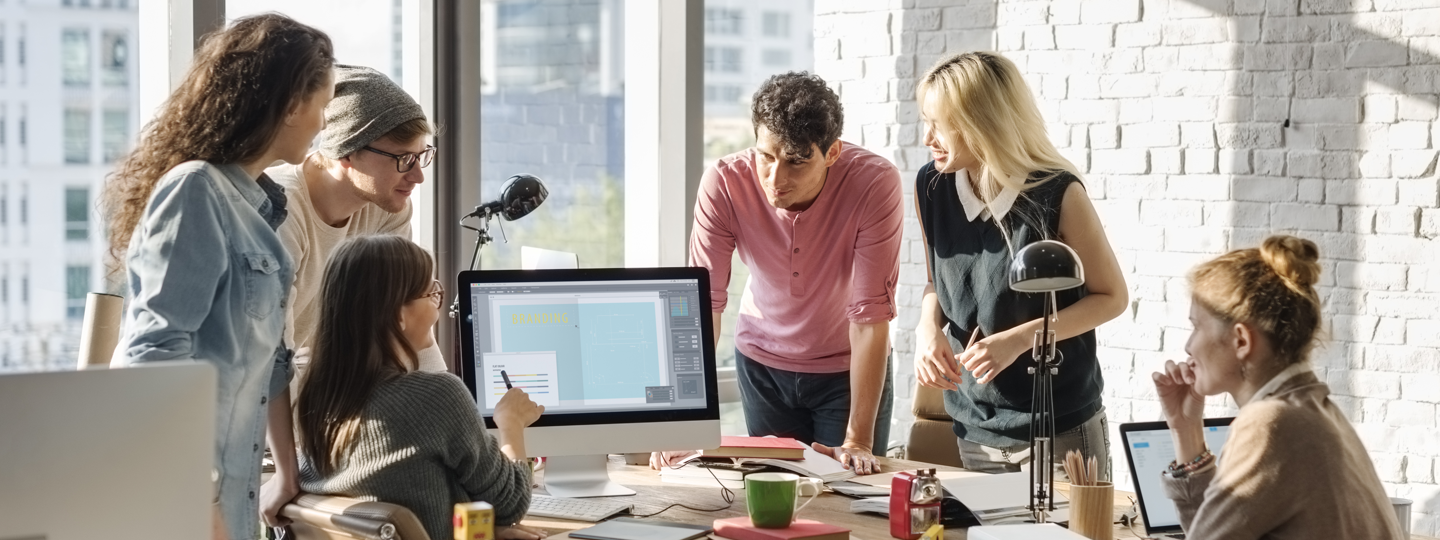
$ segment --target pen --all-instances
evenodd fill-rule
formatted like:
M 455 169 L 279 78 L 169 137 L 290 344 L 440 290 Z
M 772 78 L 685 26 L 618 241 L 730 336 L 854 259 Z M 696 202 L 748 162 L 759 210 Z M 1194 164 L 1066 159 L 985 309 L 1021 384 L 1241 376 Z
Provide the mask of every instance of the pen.
M 507 390 L 513 388 L 512 384 L 505 370 L 501 370 L 500 373 L 505 383 Z
M 967 350 L 974 345 L 977 340 L 980 333 L 980 328 L 977 323 L 977 327 L 972 331 L 972 334 L 964 350 Z M 963 369 L 963 366 L 959 366 L 958 358 L 957 361 L 957 373 L 959 369 Z M 957 381 L 957 388 L 959 385 Z

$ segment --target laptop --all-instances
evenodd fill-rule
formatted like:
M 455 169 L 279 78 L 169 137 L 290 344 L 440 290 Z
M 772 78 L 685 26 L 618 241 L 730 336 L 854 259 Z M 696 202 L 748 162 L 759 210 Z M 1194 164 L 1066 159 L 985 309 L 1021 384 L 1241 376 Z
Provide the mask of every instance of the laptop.
M 1166 495 L 1161 484 L 1161 475 L 1175 459 L 1173 437 L 1165 421 L 1129 423 L 1120 425 L 1120 432 L 1148 538 L 1184 538 L 1176 507 Z M 1218 458 L 1228 437 L 1232 418 L 1204 419 L 1204 437 L 1209 448 Z

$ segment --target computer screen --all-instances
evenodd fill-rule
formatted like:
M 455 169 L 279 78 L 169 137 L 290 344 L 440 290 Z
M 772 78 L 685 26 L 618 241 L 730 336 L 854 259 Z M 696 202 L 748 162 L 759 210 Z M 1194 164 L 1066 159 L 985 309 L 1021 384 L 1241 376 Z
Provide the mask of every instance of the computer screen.
M 467 382 L 483 415 L 488 417 L 506 391 L 506 379 L 547 409 L 538 426 L 602 422 L 638 422 L 701 418 L 715 398 L 713 349 L 708 285 L 703 269 L 660 269 L 549 270 L 466 272 L 463 283 L 469 306 L 462 329 Z M 588 416 L 562 418 L 576 413 Z
M 1149 422 L 1141 424 L 1124 424 L 1121 430 L 1136 490 L 1139 496 L 1147 531 L 1158 532 L 1180 529 L 1178 512 L 1173 502 L 1167 497 L 1161 484 L 1162 474 L 1176 458 L 1173 437 L 1165 422 Z M 1204 429 L 1204 437 L 1209 448 L 1218 458 L 1229 434 L 1231 418 L 1207 419 Z

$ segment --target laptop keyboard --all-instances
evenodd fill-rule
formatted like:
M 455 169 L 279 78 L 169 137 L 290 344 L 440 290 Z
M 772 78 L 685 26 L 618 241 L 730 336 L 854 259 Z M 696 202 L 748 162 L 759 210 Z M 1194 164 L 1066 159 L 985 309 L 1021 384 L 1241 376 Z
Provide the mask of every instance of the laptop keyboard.
M 555 497 L 538 494 L 532 494 L 528 515 L 591 522 L 596 522 L 616 514 L 628 511 L 633 508 L 633 504 L 623 503 L 602 499 L 584 499 Z

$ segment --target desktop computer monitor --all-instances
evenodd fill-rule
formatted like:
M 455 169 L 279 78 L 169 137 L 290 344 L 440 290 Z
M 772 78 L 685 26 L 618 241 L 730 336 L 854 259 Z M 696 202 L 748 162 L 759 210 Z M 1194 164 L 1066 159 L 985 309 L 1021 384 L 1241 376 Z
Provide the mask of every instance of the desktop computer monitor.
M 207 538 L 211 535 L 217 380 L 215 366 L 204 362 L 165 362 L 114 369 L 0 375 L 0 540 L 77 540 L 104 539 L 187 540 Z
M 702 268 L 638 268 L 470 271 L 460 273 L 459 280 L 463 377 L 489 427 L 494 429 L 493 409 L 506 390 L 505 377 L 547 410 L 525 433 L 525 446 L 531 457 L 546 457 L 545 485 L 550 495 L 565 497 L 622 495 L 635 493 L 610 481 L 605 468 L 606 454 L 715 448 L 721 443 L 715 355 L 708 271 Z

